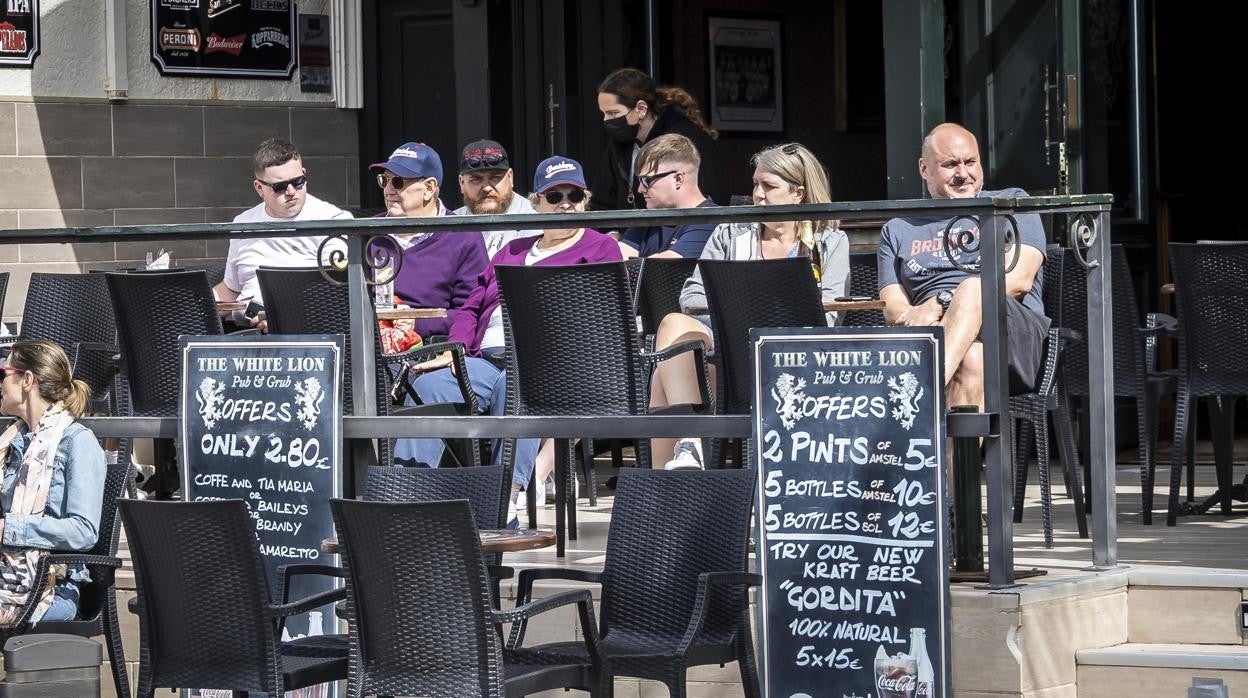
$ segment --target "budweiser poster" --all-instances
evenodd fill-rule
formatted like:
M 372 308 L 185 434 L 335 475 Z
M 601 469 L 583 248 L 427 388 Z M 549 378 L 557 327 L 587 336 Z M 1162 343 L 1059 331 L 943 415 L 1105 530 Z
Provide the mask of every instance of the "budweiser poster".
M 291 0 L 149 0 L 151 12 L 152 59 L 163 75 L 290 79 L 295 66 L 295 2 Z M 0 0 L 11 4 L 22 0 Z
M 38 0 L 0 0 L 0 65 L 31 67 L 39 51 L 39 19 Z

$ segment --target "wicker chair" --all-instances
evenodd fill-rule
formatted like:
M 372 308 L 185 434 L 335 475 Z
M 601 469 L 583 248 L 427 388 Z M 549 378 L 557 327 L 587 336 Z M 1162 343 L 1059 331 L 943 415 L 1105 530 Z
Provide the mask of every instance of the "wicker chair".
M 90 638 L 102 635 L 105 639 L 116 695 L 129 696 L 130 690 L 116 603 L 115 573 L 123 562 L 117 557 L 118 537 L 118 516 L 117 503 L 133 476 L 133 469 L 128 461 L 108 465 L 102 493 L 102 503 L 97 542 L 91 549 L 83 553 L 54 552 L 43 557 L 35 574 L 34 588 L 43 588 L 51 564 L 85 565 L 92 577 L 89 583 L 81 584 L 77 619 L 61 621 L 42 621 L 32 626 L 28 620 L 38 600 L 37 595 L 33 595 L 16 623 L 0 629 L 0 643 L 11 637 L 33 632 L 64 634 Z
M 0 272 L 0 314 L 2 312 L 7 291 L 7 287 L 10 275 L 10 272 Z
M 282 695 L 284 691 L 346 678 L 347 662 L 345 643 L 335 652 L 308 652 L 298 644 L 279 641 L 279 620 L 346 598 L 344 589 L 334 589 L 291 603 L 273 604 L 248 509 L 243 501 L 173 502 L 123 500 L 119 504 L 134 564 L 137 595 L 130 608 L 138 615 L 141 647 L 137 697 L 152 698 L 156 688 L 208 688 Z
M 376 322 L 372 322 L 375 360 L 376 409 L 378 415 L 414 415 L 448 416 L 478 413 L 476 399 L 467 378 L 461 344 L 426 344 L 400 354 L 386 355 L 382 350 Z M 351 321 L 347 286 L 329 283 L 316 268 L 280 269 L 262 267 L 256 272 L 264 301 L 269 332 L 276 334 L 342 334 L 346 339 L 344 350 L 344 412 L 353 414 L 351 346 Z M 430 359 L 445 350 L 452 350 L 463 402 L 403 407 L 393 405 L 391 399 L 392 386 L 407 376 L 403 369 L 407 364 Z M 392 459 L 394 439 L 383 439 L 380 463 L 389 464 Z M 463 465 L 478 465 L 476 448 L 465 446 L 453 452 L 467 455 Z M 345 274 L 337 274 L 338 280 L 345 280 Z
M 593 691 L 598 682 L 592 658 L 595 627 L 591 593 L 587 590 L 568 591 L 504 613 L 491 608 L 488 581 L 472 513 L 466 501 L 411 503 L 367 502 L 335 499 L 331 505 L 348 575 L 350 658 L 349 696 L 382 695 L 416 695 L 440 698 L 521 696 L 549 689 L 570 687 Z M 541 612 L 575 602 L 586 636 L 581 645 L 585 655 L 571 662 L 512 662 L 503 650 L 496 626 L 521 621 Z
M 630 676 L 662 681 L 672 697 L 684 696 L 687 667 L 738 661 L 746 696 L 760 695 L 747 600 L 748 587 L 762 583 L 758 575 L 747 573 L 749 526 L 756 477 L 753 469 L 709 471 L 657 471 L 640 469 L 621 472 L 607 540 L 605 562 L 601 573 L 568 568 L 526 569 L 520 573 L 517 604 L 528 603 L 536 580 L 562 579 L 601 584 L 601 623 L 598 641 L 604 689 L 609 689 L 615 676 Z M 522 648 L 526 624 L 515 624 L 508 644 L 517 657 L 527 662 L 564 663 L 588 658 L 580 643 L 565 642 Z
M 603 416 L 647 414 L 649 370 L 653 363 L 686 351 L 695 351 L 695 364 L 704 366 L 701 343 L 683 342 L 654 355 L 640 352 L 625 266 L 616 262 L 567 266 L 498 266 L 497 273 L 508 356 L 507 379 L 507 410 L 509 415 L 574 416 L 594 415 Z M 574 474 L 569 470 L 563 482 L 557 482 L 556 528 L 558 554 L 563 553 L 565 509 L 569 533 L 576 539 L 575 498 L 564 496 L 574 490 Z M 536 487 L 528 487 L 530 523 L 536 520 Z M 596 486 L 592 467 L 586 467 L 585 476 L 593 504 Z M 505 440 L 505 462 L 512 468 L 515 441 Z M 644 442 L 638 445 L 639 463 L 649 467 L 649 450 Z M 661 411 L 666 414 L 692 411 L 692 406 L 679 406 Z M 568 462 L 575 462 L 574 445 L 568 440 Z M 592 454 L 592 445 L 586 439 L 583 449 Z M 702 404 L 710 404 L 707 394 Z
M 647 258 L 642 265 L 637 293 L 637 313 L 641 321 L 641 331 L 648 349 L 653 349 L 653 337 L 662 319 L 668 314 L 681 312 L 679 301 L 680 292 L 685 282 L 693 273 L 699 260 L 692 258 Z
M 460 468 L 441 468 L 437 469 L 374 467 L 368 469 L 363 498 L 368 501 L 399 502 L 422 502 L 467 499 L 471 508 L 476 529 L 498 529 L 504 527 L 510 493 L 510 483 L 504 476 L 503 465 Z M 514 577 L 514 570 L 501 566 L 501 554 L 488 554 L 486 559 L 490 574 L 493 597 L 497 601 L 499 597 L 499 581 Z
M 1243 347 L 1248 346 L 1248 325 L 1244 321 L 1248 308 L 1248 244 L 1169 244 L 1178 313 L 1179 338 L 1178 364 L 1179 370 L 1167 525 L 1176 525 L 1178 513 L 1202 513 L 1216 504 L 1221 504 L 1221 514 L 1230 515 L 1232 499 L 1248 500 L 1248 481 L 1233 485 L 1234 402 L 1242 395 L 1248 395 L 1248 374 L 1242 362 Z M 1218 494 L 1201 505 L 1180 507 L 1179 494 L 1186 440 L 1195 437 L 1188 429 L 1188 420 L 1194 413 L 1193 398 L 1207 397 L 1215 454 Z
M 753 348 L 749 341 L 749 329 L 771 327 L 827 327 L 827 319 L 822 307 L 821 292 L 811 272 L 809 260 L 800 258 L 741 261 L 701 260 L 699 266 L 705 286 L 713 330 L 717 371 L 717 402 L 719 414 L 749 414 L 752 402 Z M 728 450 L 718 438 L 708 462 L 722 468 L 726 464 Z M 738 440 L 733 451 L 733 461 L 739 468 L 745 465 L 745 451 Z
M 0 354 L 13 341 L 28 339 L 41 339 L 55 342 L 65 351 L 70 360 L 75 378 L 84 380 L 91 389 L 92 399 L 88 407 L 89 412 L 106 413 L 115 411 L 117 368 L 117 329 L 105 279 L 100 273 L 76 274 L 32 273 L 30 279 L 22 316 L 21 330 L 18 336 L 0 339 Z
M 1158 313 L 1146 314 L 1143 327 L 1124 247 L 1114 244 L 1111 248 L 1112 275 L 1115 280 L 1112 288 L 1114 396 L 1133 398 L 1136 402 L 1143 524 L 1152 524 L 1154 475 L 1157 458 L 1158 403 L 1161 396 L 1177 391 L 1178 371 L 1160 371 L 1155 368 L 1156 343 L 1159 337 L 1176 335 L 1178 322 L 1174 317 Z M 1087 272 L 1074 255 L 1067 253 L 1063 261 L 1060 315 L 1053 315 L 1055 323 L 1083 334 L 1087 333 Z M 1089 373 L 1087 344 L 1078 344 L 1065 350 L 1061 368 L 1062 385 L 1070 395 L 1080 398 L 1086 404 L 1089 393 Z
M 879 296 L 877 254 L 873 252 L 856 252 L 850 254 L 850 270 L 848 296 L 864 296 L 874 298 Z M 875 326 L 885 326 L 884 313 L 880 310 L 846 311 L 842 325 L 852 327 Z
M 1021 523 L 1025 491 L 1028 479 L 1031 447 L 1034 438 L 1041 491 L 1043 533 L 1046 549 L 1053 546 L 1049 437 L 1050 417 L 1056 429 L 1060 460 L 1068 496 L 1073 500 L 1077 527 L 1080 538 L 1088 538 L 1088 533 L 1073 424 L 1065 390 L 1061 387 L 1059 369 L 1067 346 L 1082 336 L 1068 328 L 1061 327 L 1056 318 L 1052 322 L 1044 346 L 1044 359 L 1038 384 L 1034 392 L 1009 396 L 1009 407 L 1011 416 L 1017 428 L 1013 510 L 1015 523 Z M 1043 268 L 1044 303 L 1046 310 L 1061 308 L 1061 300 L 1065 251 L 1052 244 L 1047 250 L 1047 259 Z
M 224 332 L 204 271 L 195 271 L 104 274 L 115 314 L 121 351 L 121 388 L 118 392 L 119 413 L 128 416 L 177 417 L 182 357 L 178 349 L 180 336 L 220 335 Z M 180 487 L 172 440 L 158 438 L 154 443 L 155 472 L 150 490 L 166 496 Z M 126 460 L 130 457 L 131 439 L 122 439 L 119 459 Z

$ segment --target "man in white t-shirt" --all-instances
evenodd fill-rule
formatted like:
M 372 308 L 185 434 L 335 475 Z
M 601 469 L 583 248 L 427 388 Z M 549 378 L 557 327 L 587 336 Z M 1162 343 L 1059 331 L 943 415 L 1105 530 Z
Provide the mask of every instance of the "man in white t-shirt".
M 509 162 L 507 152 L 500 144 L 492 140 L 480 140 L 469 144 L 462 151 L 458 178 L 464 205 L 453 212 L 458 215 L 535 213 L 534 209 L 526 197 L 514 195 L 514 174 Z M 542 230 L 497 230 L 482 232 L 488 255 L 491 259 L 503 246 L 512 240 L 542 234 Z
M 299 153 L 292 144 L 282 139 L 273 138 L 260 143 L 253 157 L 253 188 L 263 202 L 234 217 L 234 223 L 342 219 L 352 218 L 351 214 L 307 193 L 307 175 Z M 213 289 L 217 300 L 250 300 L 263 305 L 255 269 L 261 266 L 293 268 L 318 266 L 318 250 L 324 236 L 302 236 L 240 239 L 231 240 L 223 280 Z M 328 263 L 330 249 L 346 250 L 341 239 L 334 238 L 326 246 L 324 261 Z M 234 320 L 243 322 L 242 311 L 237 311 Z

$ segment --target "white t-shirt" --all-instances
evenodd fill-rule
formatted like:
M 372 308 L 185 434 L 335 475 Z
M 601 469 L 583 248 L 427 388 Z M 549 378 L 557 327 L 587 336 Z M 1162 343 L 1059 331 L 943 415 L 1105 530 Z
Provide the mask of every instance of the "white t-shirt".
M 226 286 L 238 292 L 240 298 L 249 298 L 263 304 L 255 270 L 261 266 L 292 268 L 318 266 L 318 250 L 324 236 L 306 236 L 302 237 L 287 237 L 235 239 L 230 242 L 223 281 Z M 269 215 L 262 203 L 236 216 L 232 222 L 240 223 L 343 219 L 353 218 L 350 213 L 308 194 L 300 212 L 292 218 L 276 218 Z M 340 249 L 345 255 L 345 244 L 341 238 L 334 238 L 327 244 L 326 255 L 333 249 Z
M 482 232 L 487 250 L 487 255 L 491 258 L 505 245 L 513 240 L 542 234 L 542 230 L 497 230 Z M 527 198 L 516 192 L 505 214 L 532 213 L 536 212 Z M 462 206 L 453 212 L 457 215 L 472 215 L 466 206 Z

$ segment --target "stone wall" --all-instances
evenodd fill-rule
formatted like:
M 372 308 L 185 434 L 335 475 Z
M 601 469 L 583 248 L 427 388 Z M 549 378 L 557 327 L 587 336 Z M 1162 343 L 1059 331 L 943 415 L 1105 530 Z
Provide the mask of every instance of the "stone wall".
M 112 104 L 102 101 L 24 101 L 0 101 L 0 208 L 0 229 L 17 229 L 223 222 L 260 201 L 251 186 L 250 156 L 261 139 L 274 136 L 290 139 L 303 154 L 312 194 L 348 209 L 359 206 L 360 165 L 356 113 L 326 105 L 221 106 L 215 105 Z M 220 263 L 228 246 L 226 241 L 172 240 L 144 242 L 0 245 L 0 271 L 12 272 L 2 314 L 6 322 L 20 316 L 30 272 L 70 272 L 131 266 L 162 246 L 171 252 L 175 263 L 190 265 Z

